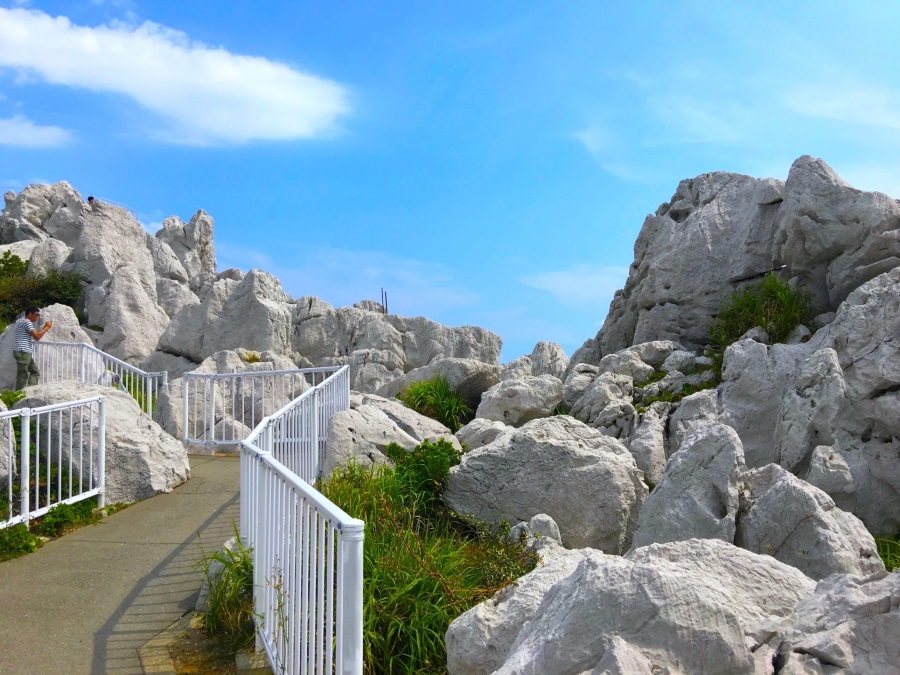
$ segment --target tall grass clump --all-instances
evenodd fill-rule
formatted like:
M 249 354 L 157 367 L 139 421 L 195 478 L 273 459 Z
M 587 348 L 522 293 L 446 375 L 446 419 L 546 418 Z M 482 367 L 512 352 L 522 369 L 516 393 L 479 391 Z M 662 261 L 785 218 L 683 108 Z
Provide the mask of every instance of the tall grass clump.
M 452 390 L 446 378 L 439 375 L 432 379 L 414 382 L 396 397 L 417 412 L 440 422 L 454 433 L 469 420 L 473 412 L 462 397 Z
M 202 614 L 203 623 L 209 635 L 221 638 L 235 652 L 247 647 L 253 642 L 255 635 L 253 596 L 253 570 L 252 551 L 244 546 L 235 527 L 236 545 L 234 549 L 224 549 L 203 556 L 197 565 L 204 573 L 208 589 L 207 608 Z
M 877 550 L 888 572 L 896 570 L 900 570 L 900 534 L 893 537 L 876 537 Z
M 719 314 L 716 321 L 711 328 L 708 349 L 713 360 L 716 373 L 721 374 L 722 359 L 726 348 L 753 327 L 761 327 L 768 333 L 770 344 L 784 341 L 796 327 L 813 319 L 814 312 L 809 294 L 792 288 L 770 271 L 760 284 L 748 288 L 741 292 L 734 292 L 728 303 Z
M 445 506 L 442 495 L 451 466 L 459 463 L 460 453 L 442 438 L 433 444 L 427 441 L 408 453 L 395 443 L 386 449 L 395 466 L 362 467 L 354 464 L 336 471 L 321 488 L 324 495 L 351 515 L 366 521 L 364 553 L 364 654 L 366 675 L 394 675 L 446 673 L 445 631 L 453 619 L 532 569 L 537 559 L 522 543 L 463 521 Z

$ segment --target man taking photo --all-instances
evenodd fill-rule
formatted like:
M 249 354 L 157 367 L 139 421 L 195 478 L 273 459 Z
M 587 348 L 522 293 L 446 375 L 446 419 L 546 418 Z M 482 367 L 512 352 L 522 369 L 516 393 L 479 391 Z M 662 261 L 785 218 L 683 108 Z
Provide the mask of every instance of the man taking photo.
M 52 321 L 47 321 L 40 331 L 35 330 L 35 322 L 39 320 L 40 313 L 38 307 L 30 306 L 25 309 L 25 315 L 15 322 L 15 341 L 13 349 L 13 356 L 17 364 L 17 372 L 15 390 L 20 390 L 26 386 L 37 385 L 40 373 L 34 361 L 34 354 L 35 342 L 41 339 L 52 327 Z

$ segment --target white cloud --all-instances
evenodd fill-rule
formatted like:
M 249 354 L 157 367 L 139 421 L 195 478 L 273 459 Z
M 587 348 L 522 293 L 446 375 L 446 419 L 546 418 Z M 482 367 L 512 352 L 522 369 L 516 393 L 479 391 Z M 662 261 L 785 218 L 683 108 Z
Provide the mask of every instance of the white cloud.
M 199 144 L 243 143 L 248 141 L 312 138 L 335 133 L 338 118 L 349 111 L 349 94 L 345 88 L 335 82 L 298 71 L 288 65 L 259 57 L 240 55 L 192 41 L 186 34 L 151 22 L 135 27 L 119 23 L 90 27 L 74 25 L 65 17 L 52 17 L 40 11 L 0 8 L 0 65 L 18 69 L 25 79 L 37 77 L 49 83 L 125 95 L 167 120 L 169 126 L 157 135 L 172 142 Z
M 597 267 L 583 264 L 567 270 L 553 271 L 523 277 L 519 280 L 528 286 L 549 292 L 562 304 L 575 309 L 591 311 L 599 309 L 605 311 L 616 290 L 623 287 L 628 274 L 628 269 L 623 267 Z
M 65 129 L 55 126 L 40 126 L 23 116 L 17 115 L 7 119 L 0 119 L 0 145 L 6 145 L 20 147 L 30 147 L 34 148 L 51 147 L 62 145 L 70 141 L 72 137 L 71 133 Z
M 900 131 L 900 95 L 893 89 L 842 82 L 834 82 L 829 84 L 803 86 L 792 90 L 785 95 L 785 102 L 788 108 L 803 115 Z
M 315 295 L 336 306 L 346 306 L 365 299 L 379 300 L 381 287 L 388 291 L 389 311 L 410 316 L 433 316 L 445 311 L 477 304 L 480 296 L 455 281 L 459 275 L 449 268 L 439 263 L 403 257 L 380 251 L 341 249 L 326 247 L 300 248 L 290 258 L 290 264 L 286 265 L 265 253 L 249 249 L 245 246 L 226 243 L 216 243 L 220 269 L 235 267 L 246 270 L 251 267 L 263 269 L 278 277 L 286 291 L 294 296 Z

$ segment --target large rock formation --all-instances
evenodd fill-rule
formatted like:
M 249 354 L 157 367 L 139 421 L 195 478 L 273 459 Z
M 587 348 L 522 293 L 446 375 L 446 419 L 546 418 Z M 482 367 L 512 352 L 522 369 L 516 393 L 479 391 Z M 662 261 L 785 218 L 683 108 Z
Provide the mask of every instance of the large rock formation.
M 672 199 L 646 218 L 635 244 L 633 262 L 624 288 L 617 292 L 601 331 L 573 355 L 572 363 L 598 363 L 601 357 L 637 343 L 670 338 L 693 350 L 707 343 L 711 323 L 732 292 L 760 279 L 768 271 L 781 268 L 785 278 L 795 278 L 799 287 L 810 292 L 819 311 L 834 311 L 853 289 L 900 264 L 900 203 L 880 193 L 863 192 L 850 187 L 822 161 L 805 155 L 794 162 L 786 182 L 723 172 L 709 173 L 681 182 Z

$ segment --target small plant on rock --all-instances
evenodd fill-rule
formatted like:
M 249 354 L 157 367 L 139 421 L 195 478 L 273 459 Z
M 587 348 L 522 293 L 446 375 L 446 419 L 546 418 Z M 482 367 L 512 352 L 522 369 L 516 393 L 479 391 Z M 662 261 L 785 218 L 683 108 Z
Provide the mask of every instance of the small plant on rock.
M 767 332 L 770 344 L 784 341 L 796 327 L 813 319 L 814 313 L 809 294 L 795 289 L 770 272 L 760 284 L 732 294 L 730 301 L 719 314 L 710 330 L 709 351 L 714 363 L 713 367 L 717 375 L 721 375 L 722 360 L 725 349 L 753 327 L 761 327 Z
M 900 534 L 893 537 L 875 537 L 878 553 L 884 563 L 886 569 L 889 573 L 895 570 L 900 570 Z
M 446 378 L 439 375 L 433 379 L 414 382 L 396 397 L 417 412 L 440 422 L 450 429 L 454 433 L 470 419 L 472 411 L 463 398 L 451 389 Z

